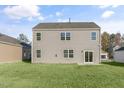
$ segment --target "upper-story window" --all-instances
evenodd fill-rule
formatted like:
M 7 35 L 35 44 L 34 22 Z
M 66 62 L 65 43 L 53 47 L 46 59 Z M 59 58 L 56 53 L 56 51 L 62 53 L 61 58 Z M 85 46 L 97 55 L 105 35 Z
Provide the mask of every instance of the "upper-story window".
M 61 34 L 61 40 L 65 40 L 65 33 L 63 31 Z
M 96 40 L 96 32 L 91 32 L 91 38 L 92 40 Z
M 70 40 L 70 32 L 61 32 L 61 40 Z
M 70 32 L 66 32 L 66 40 L 70 40 Z
M 36 33 L 37 41 L 41 40 L 41 33 Z

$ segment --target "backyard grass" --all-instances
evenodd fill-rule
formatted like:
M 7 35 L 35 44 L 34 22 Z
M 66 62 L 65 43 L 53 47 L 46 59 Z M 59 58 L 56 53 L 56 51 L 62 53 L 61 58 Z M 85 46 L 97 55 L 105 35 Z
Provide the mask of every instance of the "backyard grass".
M 86 65 L 68 64 L 33 64 L 22 62 L 18 62 L 20 63 L 2 64 L 0 64 L 0 87 L 21 88 L 44 88 L 66 88 L 66 87 L 71 88 L 95 88 L 100 87 L 105 88 L 105 87 L 109 88 L 118 87 L 124 87 L 124 64 L 118 63 L 113 63 L 115 62 L 110 63 L 106 62 L 101 64 L 102 65 Z

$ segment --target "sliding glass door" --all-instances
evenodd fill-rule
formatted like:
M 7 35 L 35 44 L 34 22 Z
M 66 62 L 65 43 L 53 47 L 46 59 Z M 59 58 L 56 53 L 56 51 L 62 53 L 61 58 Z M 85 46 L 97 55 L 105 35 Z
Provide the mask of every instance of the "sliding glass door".
M 91 51 L 85 51 L 84 60 L 86 63 L 89 62 L 93 62 L 93 52 Z

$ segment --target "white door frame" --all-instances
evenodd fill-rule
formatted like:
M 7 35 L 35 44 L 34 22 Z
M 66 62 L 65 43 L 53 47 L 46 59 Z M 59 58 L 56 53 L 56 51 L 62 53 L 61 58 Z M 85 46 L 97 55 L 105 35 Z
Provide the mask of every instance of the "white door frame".
M 94 62 L 94 52 L 93 50 L 84 50 L 84 64 L 93 64 Z M 91 52 L 93 53 L 93 60 L 92 58 L 93 61 L 91 62 L 85 62 L 85 53 L 86 51 Z

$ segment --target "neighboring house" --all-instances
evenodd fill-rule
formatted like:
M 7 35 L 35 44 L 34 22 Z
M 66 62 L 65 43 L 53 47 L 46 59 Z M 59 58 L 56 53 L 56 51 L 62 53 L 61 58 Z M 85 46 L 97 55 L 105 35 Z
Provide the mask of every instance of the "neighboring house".
M 21 61 L 22 59 L 22 47 L 17 39 L 14 38 L 0 33 L 0 62 L 12 62 Z
M 122 39 L 121 38 L 121 42 L 120 46 L 123 47 L 124 47 L 124 40 Z
M 100 32 L 100 27 L 96 24 L 93 22 L 65 22 L 61 23 L 40 23 L 33 28 L 33 35 L 32 54 L 32 63 L 69 63 L 88 64 L 99 64 L 100 62 L 100 53 L 101 45 L 100 47 L 101 42 L 100 37 L 101 39 Z
M 114 59 L 117 63 L 118 62 L 124 63 L 124 47 L 122 47 L 114 51 Z
M 24 42 L 19 43 L 22 45 L 22 60 L 31 60 L 31 45 Z
M 118 49 L 122 47 L 118 45 L 117 45 L 113 47 L 113 52 Z
M 101 51 L 101 61 L 105 61 L 108 60 L 108 53 L 104 51 Z
M 120 44 L 118 45 L 117 46 L 114 41 L 113 45 L 113 51 L 114 51 L 122 47 L 124 47 L 124 40 L 122 38 L 120 41 Z

